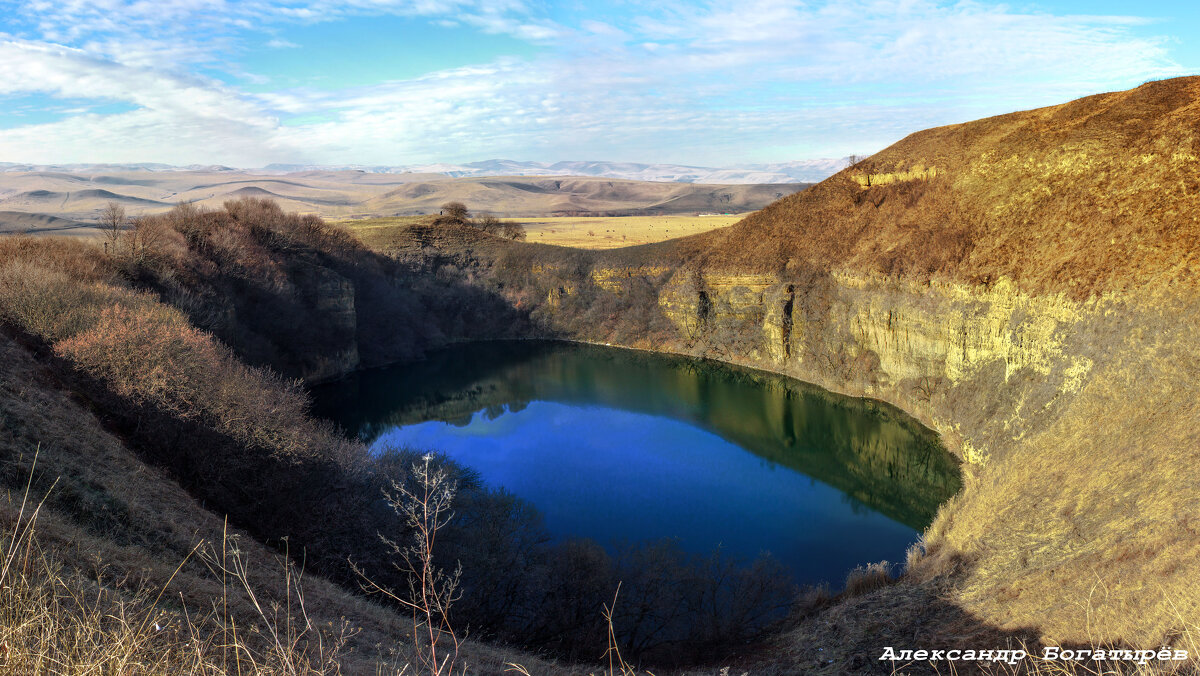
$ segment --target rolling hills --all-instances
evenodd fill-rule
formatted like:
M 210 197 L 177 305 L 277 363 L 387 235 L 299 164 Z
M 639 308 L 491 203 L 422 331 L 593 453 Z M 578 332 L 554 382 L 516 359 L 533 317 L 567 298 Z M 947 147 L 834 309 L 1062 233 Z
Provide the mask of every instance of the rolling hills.
M 801 183 L 770 185 L 710 185 L 638 181 L 588 177 L 553 177 L 533 176 L 453 178 L 435 174 L 390 174 L 355 171 L 307 171 L 285 174 L 256 174 L 230 170 L 210 171 L 122 171 L 87 172 L 27 171 L 0 171 L 0 211 L 31 214 L 93 223 L 109 201 L 123 205 L 130 216 L 165 212 L 180 201 L 216 208 L 231 198 L 256 197 L 273 199 L 287 210 L 330 217 L 391 216 L 436 213 L 442 203 L 464 201 L 473 211 L 505 216 L 651 215 L 709 212 L 740 213 L 754 210 L 807 186 Z M 15 230 L 20 219 L 6 218 L 6 230 Z
M 847 158 L 824 158 L 764 164 L 747 164 L 718 168 L 665 164 L 601 161 L 559 161 L 554 163 L 497 159 L 456 164 L 442 163 L 389 166 L 340 165 L 270 164 L 260 169 L 239 169 L 217 165 L 206 166 L 192 165 L 181 167 L 155 163 L 42 165 L 0 162 L 0 172 L 53 172 L 83 174 L 121 173 L 131 171 L 166 172 L 184 171 L 248 173 L 258 175 L 276 175 L 307 172 L 343 172 L 393 174 L 423 174 L 447 177 L 546 176 L 586 176 L 625 180 L 718 184 L 812 183 L 825 179 L 845 166 Z

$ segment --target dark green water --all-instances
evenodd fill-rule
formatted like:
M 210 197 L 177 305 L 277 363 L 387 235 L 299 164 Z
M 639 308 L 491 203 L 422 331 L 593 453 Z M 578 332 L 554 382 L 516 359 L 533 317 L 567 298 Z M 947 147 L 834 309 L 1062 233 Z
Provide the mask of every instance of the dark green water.
M 443 350 L 418 363 L 365 372 L 315 391 L 316 411 L 372 444 L 437 449 L 478 472 L 492 486 L 502 486 L 538 507 L 555 537 L 590 537 L 605 545 L 670 537 L 697 554 L 719 548 L 746 560 L 769 551 L 802 583 L 829 582 L 835 589 L 854 566 L 885 559 L 898 562 L 943 501 L 960 488 L 959 468 L 932 433 L 895 408 L 879 402 L 842 396 L 785 377 L 693 359 L 577 344 L 525 341 L 470 344 Z

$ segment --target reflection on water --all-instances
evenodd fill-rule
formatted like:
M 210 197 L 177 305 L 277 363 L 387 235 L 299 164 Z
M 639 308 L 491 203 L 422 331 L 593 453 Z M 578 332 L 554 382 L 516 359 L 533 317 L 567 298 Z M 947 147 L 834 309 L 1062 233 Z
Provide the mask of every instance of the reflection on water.
M 895 562 L 960 483 L 957 464 L 938 444 L 933 434 L 890 405 L 842 396 L 781 376 L 686 358 L 585 345 L 528 341 L 471 344 L 440 351 L 419 363 L 366 372 L 316 391 L 316 413 L 331 418 L 367 442 L 437 449 L 477 471 L 493 486 L 502 486 L 539 507 L 554 535 L 592 537 L 605 544 L 676 536 L 686 548 L 704 553 L 718 546 L 748 559 L 767 549 L 805 582 L 839 582 L 853 566 L 886 558 Z

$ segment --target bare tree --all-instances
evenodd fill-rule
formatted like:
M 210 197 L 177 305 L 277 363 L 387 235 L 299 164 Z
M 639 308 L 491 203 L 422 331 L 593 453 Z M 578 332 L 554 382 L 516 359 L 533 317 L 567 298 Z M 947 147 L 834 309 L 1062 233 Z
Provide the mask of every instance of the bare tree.
M 114 201 L 109 201 L 100 216 L 100 226 L 105 236 L 105 251 L 111 255 L 116 255 L 118 251 L 118 246 L 122 237 L 122 232 L 126 226 L 127 220 L 124 207 Z
M 434 547 L 437 535 L 453 518 L 452 504 L 457 490 L 457 484 L 444 469 L 435 465 L 432 454 L 426 454 L 411 466 L 411 481 L 392 481 L 392 492 L 384 491 L 387 503 L 404 521 L 413 534 L 413 542 L 403 545 L 382 535 L 380 537 L 396 558 L 393 564 L 408 580 L 408 594 L 399 594 L 372 581 L 355 565 L 355 571 L 363 580 L 363 589 L 370 593 L 381 593 L 413 613 L 413 644 L 423 671 L 431 676 L 449 675 L 453 673 L 459 650 L 459 640 L 452 628 L 449 617 L 450 606 L 460 598 L 459 582 L 462 570 L 461 565 L 452 573 L 434 565 Z
M 514 241 L 521 241 L 525 240 L 527 236 L 525 228 L 521 223 L 510 221 L 506 221 L 503 226 L 503 236 Z
M 456 201 L 452 201 L 441 206 L 442 217 L 449 221 L 464 223 L 469 219 L 469 211 L 464 203 Z
M 138 216 L 131 220 L 132 230 L 129 235 L 130 241 L 130 251 L 133 261 L 139 265 L 144 263 L 162 239 L 166 225 L 162 216 L 154 217 Z
M 476 227 L 485 232 L 497 236 L 501 235 L 505 225 L 501 220 L 492 215 L 488 215 L 477 221 Z

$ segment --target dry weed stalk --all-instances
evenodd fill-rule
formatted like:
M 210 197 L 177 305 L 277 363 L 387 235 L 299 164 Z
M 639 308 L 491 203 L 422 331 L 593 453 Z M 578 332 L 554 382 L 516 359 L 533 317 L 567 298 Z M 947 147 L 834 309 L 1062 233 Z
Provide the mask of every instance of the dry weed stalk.
M 432 454 L 427 454 L 411 466 L 414 488 L 401 481 L 392 481 L 392 492 L 384 491 L 386 501 L 412 531 L 412 544 L 403 545 L 381 534 L 380 538 L 396 557 L 393 564 L 408 579 L 408 594 L 403 596 L 374 582 L 362 569 L 351 563 L 361 580 L 364 591 L 381 594 L 409 610 L 413 617 L 413 645 L 417 662 L 422 672 L 434 676 L 453 674 L 459 657 L 460 640 L 450 623 L 450 608 L 460 597 L 459 582 L 462 570 L 460 565 L 450 574 L 434 563 L 434 549 L 438 532 L 454 518 L 452 503 L 458 486 L 445 470 L 434 465 Z
M 302 576 L 290 562 L 284 561 L 284 598 L 268 602 L 251 582 L 252 573 L 233 536 L 225 536 L 219 559 L 214 549 L 201 540 L 179 564 L 160 589 L 138 586 L 127 592 L 120 591 L 130 580 L 84 579 L 68 574 L 38 542 L 37 525 L 46 497 L 33 506 L 31 495 L 37 455 L 11 528 L 0 537 L 0 672 L 7 674 L 197 674 L 217 676 L 252 673 L 267 676 L 306 676 L 341 673 L 340 658 L 353 632 L 344 623 L 340 631 L 320 631 L 309 618 L 304 603 Z M 222 596 L 206 614 L 193 614 L 179 597 L 179 610 L 166 610 L 163 602 L 170 585 L 198 551 L 201 560 L 222 577 Z M 256 626 L 245 630 L 228 610 L 230 593 L 244 593 L 250 600 Z

